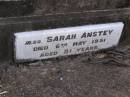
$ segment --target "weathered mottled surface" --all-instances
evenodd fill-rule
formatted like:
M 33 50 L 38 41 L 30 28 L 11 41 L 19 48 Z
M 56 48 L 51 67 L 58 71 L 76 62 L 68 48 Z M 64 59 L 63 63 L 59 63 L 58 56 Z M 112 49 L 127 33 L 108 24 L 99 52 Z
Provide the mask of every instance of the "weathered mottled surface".
M 53 60 L 43 61 L 31 63 L 16 65 L 18 66 L 14 65 L 4 64 L 0 65 L 0 96 L 3 97 L 130 97 L 130 46 L 127 46 L 123 47 L 119 47 L 115 50 L 109 52 L 91 55 L 91 54 L 79 56 L 59 58 Z
M 130 4 L 129 0 L 57 0 L 59 1 L 55 0 L 37 0 L 38 2 L 37 1 L 36 12 L 37 10 L 39 15 L 39 12 L 44 13 L 48 13 L 63 12 L 79 11 L 94 10 L 98 10 L 101 9 L 99 10 L 103 9 L 101 10 L 107 9 L 122 8 L 130 6 Z
M 96 10 L 114 9 L 117 8 L 125 8 L 130 6 L 130 1 L 128 0 L 57 0 L 59 1 L 55 0 L 1 0 L 0 3 L 0 17 L 4 17 L 19 16 L 35 14 L 40 14 L 53 13 L 57 13 L 73 12 L 81 11 Z
M 35 10 L 33 4 L 32 6 L 32 1 L 34 0 L 30 1 L 32 0 L 23 0 L 19 1 L 15 0 L 17 1 L 13 1 L 9 0 L 11 1 L 0 1 L 0 17 L 13 17 L 27 15 L 32 14 L 34 10 Z

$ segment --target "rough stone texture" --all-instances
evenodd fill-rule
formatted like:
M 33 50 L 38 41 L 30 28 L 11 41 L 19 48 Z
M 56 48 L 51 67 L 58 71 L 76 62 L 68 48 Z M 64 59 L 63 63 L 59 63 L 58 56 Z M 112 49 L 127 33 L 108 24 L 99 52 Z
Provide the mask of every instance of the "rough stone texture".
M 0 17 L 13 17 L 27 15 L 32 14 L 35 9 L 34 8 L 33 3 L 32 5 L 33 0 L 23 0 L 19 1 L 15 0 L 17 1 L 0 1 Z
M 37 0 L 36 13 L 38 10 L 38 15 L 41 11 L 41 13 L 48 13 L 63 12 L 79 11 L 94 10 L 100 10 L 98 9 L 102 10 L 107 9 L 122 8 L 130 6 L 129 0 L 57 0 L 59 1 L 55 0 Z
M 130 45 L 128 46 L 118 47 L 117 49 L 107 52 L 104 53 L 90 54 L 83 55 L 70 57 L 59 58 L 51 60 L 41 61 L 32 63 L 20 64 L 16 65 L 2 64 L 0 66 L 0 96 L 3 97 L 130 97 Z
M 120 8 L 125 8 L 130 6 L 130 1 L 128 0 L 1 0 L 0 3 L 0 17 L 10 17 L 23 16 L 33 14 L 38 14 L 55 13 L 60 13 L 76 11 L 80 11 L 97 10 L 111 9 Z

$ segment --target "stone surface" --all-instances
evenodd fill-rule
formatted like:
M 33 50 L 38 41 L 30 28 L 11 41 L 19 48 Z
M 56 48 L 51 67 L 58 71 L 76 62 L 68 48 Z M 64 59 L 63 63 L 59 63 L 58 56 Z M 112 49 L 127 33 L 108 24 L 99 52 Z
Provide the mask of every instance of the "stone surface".
M 106 57 L 96 57 L 101 53 L 85 55 L 76 56 L 50 60 L 42 61 L 32 63 L 16 64 L 18 65 L 10 64 L 1 64 L 0 67 L 0 96 L 3 97 L 130 97 L 130 65 L 126 61 L 130 60 L 130 45 L 126 46 L 122 46 L 115 49 L 115 50 L 104 52 L 105 55 L 106 53 Z
M 0 17 L 11 17 L 22 16 L 32 14 L 35 9 L 33 3 L 32 5 L 33 0 L 13 0 L 5 1 L 7 0 L 3 1 L 5 0 L 1 1 L 0 2 Z
M 39 15 L 39 12 L 44 13 L 48 13 L 63 12 L 79 11 L 94 10 L 100 10 L 98 9 L 102 10 L 107 9 L 122 8 L 130 6 L 130 4 L 129 0 L 57 0 L 59 1 L 55 0 L 37 0 L 36 12 L 37 10 Z
M 57 0 L 59 1 L 55 0 L 0 0 L 0 17 L 10 17 L 23 16 L 33 14 L 46 14 L 46 13 L 50 14 L 69 12 L 83 11 L 94 10 L 99 10 L 112 9 L 121 8 L 125 8 L 130 6 L 130 1 L 128 0 Z
M 86 25 L 74 27 L 61 28 L 57 29 L 41 30 L 37 31 L 25 32 L 15 33 L 14 46 L 15 44 L 15 53 L 16 61 L 26 61 L 37 60 L 46 59 L 64 56 L 82 54 L 86 52 L 98 51 L 104 49 L 108 49 L 117 46 L 119 43 L 122 32 L 124 28 L 124 24 L 121 22 L 118 22 L 114 23 L 110 23 L 95 25 Z

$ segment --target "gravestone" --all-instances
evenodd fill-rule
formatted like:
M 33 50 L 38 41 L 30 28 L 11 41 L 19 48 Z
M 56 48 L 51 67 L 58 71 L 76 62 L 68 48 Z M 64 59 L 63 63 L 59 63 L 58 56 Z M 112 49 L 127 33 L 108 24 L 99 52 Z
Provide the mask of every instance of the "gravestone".
M 0 31 L 0 58 L 0 62 L 15 61 L 14 55 L 15 57 L 15 44 L 14 46 L 15 40 L 15 33 L 36 31 L 38 33 L 37 31 L 41 30 L 47 30 L 64 28 L 69 27 L 75 27 L 87 25 L 104 24 L 108 23 L 123 22 L 124 24 L 124 29 L 122 35 L 122 36 L 125 40 L 129 35 L 128 36 L 130 21 L 129 23 L 130 9 L 130 1 L 128 0 L 99 0 L 101 1 L 93 0 L 58 0 L 60 1 L 54 0 L 1 0 L 0 3 Z

